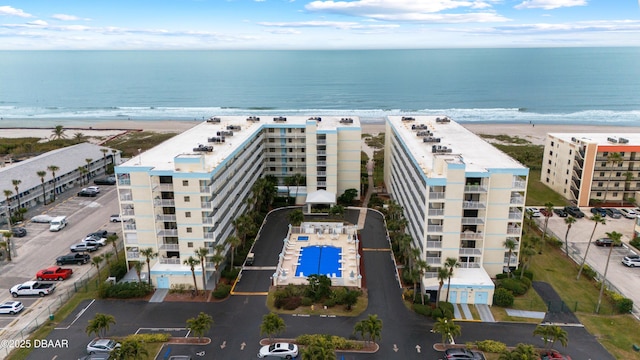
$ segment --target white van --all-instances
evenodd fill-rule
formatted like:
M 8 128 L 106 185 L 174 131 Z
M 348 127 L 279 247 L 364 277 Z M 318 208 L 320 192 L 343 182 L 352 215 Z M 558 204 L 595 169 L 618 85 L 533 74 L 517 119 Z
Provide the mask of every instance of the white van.
M 50 222 L 50 228 L 49 230 L 54 232 L 63 229 L 68 223 L 66 217 L 67 216 L 60 216 L 53 218 Z

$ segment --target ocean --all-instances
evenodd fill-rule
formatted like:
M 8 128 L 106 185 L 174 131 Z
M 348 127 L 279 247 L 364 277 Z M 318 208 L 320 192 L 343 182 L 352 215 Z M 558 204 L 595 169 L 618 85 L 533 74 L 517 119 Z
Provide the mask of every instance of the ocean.
M 461 123 L 530 123 L 640 126 L 640 48 L 510 48 L 503 49 L 364 50 L 306 51 L 0 51 L 0 127 L 25 126 L 51 126 L 54 122 L 68 124 L 127 119 L 136 120 L 195 120 L 217 115 L 320 115 L 359 116 L 363 122 L 376 122 L 388 115 L 446 115 Z

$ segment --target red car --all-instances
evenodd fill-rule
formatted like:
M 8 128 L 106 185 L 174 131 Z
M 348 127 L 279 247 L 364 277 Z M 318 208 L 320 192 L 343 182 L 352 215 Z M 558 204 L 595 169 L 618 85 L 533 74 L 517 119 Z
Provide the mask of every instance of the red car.
M 37 272 L 36 277 L 38 281 L 48 280 L 53 281 L 55 280 L 60 281 L 64 280 L 68 278 L 72 275 L 73 271 L 72 269 L 64 268 L 58 266 L 55 266 L 44 269 Z
M 553 212 L 548 211 L 546 208 L 540 208 L 540 210 L 539 210 L 543 217 L 551 217 L 553 216 Z
M 572 358 L 567 355 L 563 355 L 557 351 L 555 350 L 542 350 L 544 351 L 540 351 L 540 356 L 541 360 L 572 360 L 570 359 Z

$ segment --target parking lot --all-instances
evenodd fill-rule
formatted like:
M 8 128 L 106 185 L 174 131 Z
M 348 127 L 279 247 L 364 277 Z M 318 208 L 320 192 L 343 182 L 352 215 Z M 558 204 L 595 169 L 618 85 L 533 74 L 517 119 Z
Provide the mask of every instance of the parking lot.
M 66 216 L 70 224 L 58 232 L 49 232 L 49 224 L 26 222 L 19 226 L 24 226 L 27 231 L 26 237 L 12 237 L 12 262 L 0 262 L 0 302 L 10 301 L 14 300 L 9 293 L 9 289 L 16 284 L 35 279 L 35 275 L 38 270 L 55 265 L 55 259 L 59 256 L 67 254 L 71 245 L 78 243 L 89 233 L 101 229 L 116 232 L 121 236 L 119 223 L 109 223 L 110 215 L 118 212 L 115 187 L 103 186 L 99 195 L 91 198 L 75 196 L 77 189 L 71 189 L 59 197 L 54 204 L 29 211 L 28 219 L 35 215 L 44 214 L 55 216 Z M 21 297 L 17 299 L 24 304 L 25 308 L 19 315 L 0 315 L 0 338 L 5 339 L 20 338 L 21 331 L 37 326 L 62 304 L 74 290 L 74 282 L 89 276 L 89 272 L 95 273 L 96 269 L 89 264 L 84 265 L 67 265 L 63 266 L 73 269 L 74 274 L 71 278 L 62 282 L 56 282 L 57 288 L 53 294 L 43 297 Z M 92 256 L 113 251 L 112 246 L 108 245 L 97 252 L 91 253 Z M 6 356 L 7 351 L 0 348 L 0 359 Z
M 620 262 L 628 254 L 639 253 L 628 242 L 633 238 L 634 220 L 623 217 L 616 219 L 605 217 L 606 224 L 599 224 L 593 236 L 593 241 L 599 238 L 606 237 L 606 233 L 614 231 L 623 234 L 623 247 L 614 247 L 611 257 L 607 278 L 616 289 L 625 296 L 633 300 L 637 313 L 640 308 L 636 305 L 640 304 L 640 290 L 638 286 L 640 282 L 640 268 L 628 268 Z M 573 224 L 568 236 L 569 252 L 572 258 L 580 260 L 584 257 L 595 223 L 590 220 L 592 214 L 589 208 L 580 208 L 585 214 L 585 218 L 579 219 Z M 592 244 L 589 251 L 586 263 L 598 273 L 603 274 L 605 269 L 609 248 L 596 246 Z M 567 227 L 563 219 L 555 214 L 549 219 L 548 232 L 564 242 Z M 544 217 L 535 218 L 542 230 L 544 226 Z

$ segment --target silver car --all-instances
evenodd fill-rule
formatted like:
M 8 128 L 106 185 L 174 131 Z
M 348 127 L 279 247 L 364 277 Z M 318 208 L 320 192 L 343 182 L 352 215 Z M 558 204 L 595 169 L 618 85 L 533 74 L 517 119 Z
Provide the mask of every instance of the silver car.
M 121 344 L 111 339 L 96 338 L 89 343 L 86 348 L 87 353 L 90 355 L 101 353 L 109 353 L 115 349 L 120 347 Z
M 260 350 L 258 354 L 258 358 L 273 357 L 279 357 L 281 358 L 292 359 L 298 356 L 298 348 L 296 344 L 286 343 L 274 343 L 274 344 L 263 346 Z
M 620 210 L 619 208 L 620 213 L 626 218 L 630 219 L 634 219 L 637 218 L 637 214 L 638 215 L 634 210 L 625 208 L 621 208 Z

